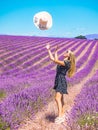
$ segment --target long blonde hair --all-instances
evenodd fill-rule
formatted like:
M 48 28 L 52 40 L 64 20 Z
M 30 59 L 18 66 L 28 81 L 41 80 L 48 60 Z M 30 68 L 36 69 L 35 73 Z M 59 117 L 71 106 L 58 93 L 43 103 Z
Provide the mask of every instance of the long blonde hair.
M 74 74 L 76 70 L 76 69 L 75 56 L 73 52 L 70 50 L 68 52 L 70 57 L 69 58 L 69 59 L 71 63 L 70 69 L 68 70 L 67 75 L 68 77 L 72 77 Z

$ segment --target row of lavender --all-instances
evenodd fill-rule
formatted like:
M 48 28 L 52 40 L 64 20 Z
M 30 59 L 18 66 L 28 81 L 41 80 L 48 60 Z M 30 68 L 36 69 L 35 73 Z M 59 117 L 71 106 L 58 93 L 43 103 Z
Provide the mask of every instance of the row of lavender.
M 97 70 L 95 75 L 85 83 L 80 93 L 75 99 L 75 103 L 73 107 L 68 115 L 67 124 L 68 122 L 69 130 L 97 130 L 98 128 L 98 70 Z

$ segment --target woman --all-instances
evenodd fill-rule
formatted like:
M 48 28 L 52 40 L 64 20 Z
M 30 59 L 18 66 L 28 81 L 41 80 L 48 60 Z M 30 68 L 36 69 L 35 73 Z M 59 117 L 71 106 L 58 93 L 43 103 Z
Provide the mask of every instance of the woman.
M 68 94 L 67 89 L 67 82 L 65 76 L 67 72 L 67 76 L 70 77 L 72 77 L 74 75 L 75 69 L 75 57 L 72 51 L 70 51 L 70 50 L 64 53 L 64 60 L 62 61 L 58 59 L 57 51 L 58 49 L 58 45 L 56 48 L 54 56 L 52 54 L 50 49 L 50 45 L 48 45 L 50 44 L 46 45 L 46 47 L 48 51 L 50 59 L 57 64 L 56 73 L 55 81 L 53 89 L 55 89 L 56 93 L 55 95 L 55 99 L 57 104 L 58 110 L 58 117 L 56 117 L 55 122 L 56 123 L 61 123 L 65 121 L 65 117 L 64 106 L 64 94 Z

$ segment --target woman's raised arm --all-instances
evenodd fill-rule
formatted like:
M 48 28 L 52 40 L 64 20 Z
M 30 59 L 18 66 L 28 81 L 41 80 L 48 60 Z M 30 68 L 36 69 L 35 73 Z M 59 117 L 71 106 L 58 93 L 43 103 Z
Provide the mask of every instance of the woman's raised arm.
M 57 55 L 58 48 L 58 44 L 55 51 L 55 55 L 54 53 L 55 57 L 55 61 L 58 60 L 58 53 Z
M 58 44 L 55 51 L 55 57 L 54 61 L 55 63 L 60 65 L 65 66 L 64 61 L 59 60 L 58 57 L 57 50 L 58 52 Z
M 52 61 L 54 61 L 54 58 L 52 54 L 50 49 L 50 45 L 48 45 L 50 44 L 46 45 L 47 51 L 48 49 L 49 56 Z

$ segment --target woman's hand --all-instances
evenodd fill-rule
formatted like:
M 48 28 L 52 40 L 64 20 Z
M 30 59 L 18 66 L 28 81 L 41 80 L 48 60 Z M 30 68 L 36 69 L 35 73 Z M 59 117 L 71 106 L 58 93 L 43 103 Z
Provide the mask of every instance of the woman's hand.
M 47 50 L 51 49 L 50 48 L 50 44 L 47 44 L 46 47 Z

